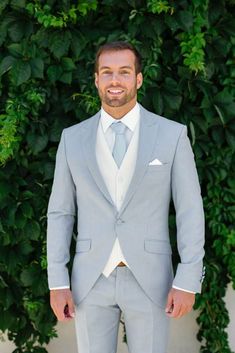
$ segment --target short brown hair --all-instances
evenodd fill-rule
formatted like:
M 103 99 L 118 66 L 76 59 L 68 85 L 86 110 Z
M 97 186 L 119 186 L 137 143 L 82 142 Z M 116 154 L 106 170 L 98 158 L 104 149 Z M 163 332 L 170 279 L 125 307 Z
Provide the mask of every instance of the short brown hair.
M 95 63 L 95 70 L 96 74 L 98 72 L 99 58 L 100 56 L 103 52 L 112 51 L 128 50 L 132 51 L 135 56 L 135 66 L 136 74 L 138 74 L 142 69 L 142 59 L 140 54 L 135 47 L 131 44 L 126 42 L 120 41 L 116 41 L 114 42 L 110 42 L 103 45 L 99 48 L 96 54 Z

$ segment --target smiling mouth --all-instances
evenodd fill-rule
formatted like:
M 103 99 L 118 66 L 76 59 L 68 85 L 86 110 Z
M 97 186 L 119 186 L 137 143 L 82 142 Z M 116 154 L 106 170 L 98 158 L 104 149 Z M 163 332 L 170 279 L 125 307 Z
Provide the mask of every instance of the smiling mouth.
M 109 89 L 106 91 L 110 94 L 117 96 L 123 93 L 125 91 L 121 89 Z

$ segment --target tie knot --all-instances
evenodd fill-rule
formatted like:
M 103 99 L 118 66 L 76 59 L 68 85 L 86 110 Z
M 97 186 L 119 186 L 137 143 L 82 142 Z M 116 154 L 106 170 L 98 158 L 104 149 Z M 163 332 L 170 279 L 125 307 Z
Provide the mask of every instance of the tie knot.
M 124 124 L 120 121 L 118 122 L 111 123 L 113 124 L 111 126 L 112 128 L 116 134 L 123 134 L 125 130 L 126 127 L 125 124 Z

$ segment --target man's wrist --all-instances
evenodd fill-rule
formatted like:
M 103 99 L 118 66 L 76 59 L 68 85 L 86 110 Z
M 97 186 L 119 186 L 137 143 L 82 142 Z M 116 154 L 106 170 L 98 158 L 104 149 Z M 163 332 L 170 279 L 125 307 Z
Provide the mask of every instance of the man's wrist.
M 61 286 L 59 287 L 53 287 L 48 289 L 53 290 L 67 289 L 71 289 L 70 288 L 69 286 Z
M 196 294 L 196 292 L 181 288 L 173 285 L 172 288 L 186 292 L 194 294 Z

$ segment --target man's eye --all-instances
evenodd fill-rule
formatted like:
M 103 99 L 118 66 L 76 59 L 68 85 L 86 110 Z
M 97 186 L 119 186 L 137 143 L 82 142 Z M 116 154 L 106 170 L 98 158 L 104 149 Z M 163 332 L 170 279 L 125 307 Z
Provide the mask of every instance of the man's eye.
M 130 71 L 121 71 L 121 74 L 127 74 L 128 76 L 129 72 Z
M 103 74 L 108 75 L 112 74 L 111 73 L 111 71 L 103 71 Z

